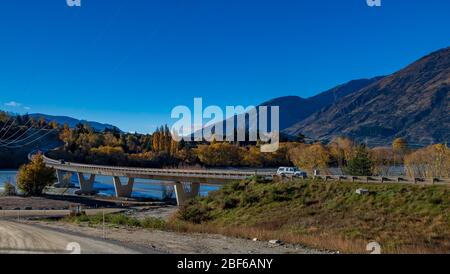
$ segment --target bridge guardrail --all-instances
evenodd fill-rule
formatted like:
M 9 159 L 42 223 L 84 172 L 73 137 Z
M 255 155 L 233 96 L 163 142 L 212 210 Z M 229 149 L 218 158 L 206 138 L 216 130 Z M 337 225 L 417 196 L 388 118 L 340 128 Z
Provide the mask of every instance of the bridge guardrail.
M 109 166 L 93 165 L 74 163 L 69 162 L 63 163 L 53 159 L 49 158 L 44 155 L 44 160 L 46 164 L 55 168 L 66 169 L 77 169 L 92 170 L 110 172 L 117 172 L 137 174 L 156 175 L 186 175 L 206 177 L 211 176 L 240 177 L 238 178 L 246 177 L 250 177 L 255 175 L 264 176 L 271 176 L 275 174 L 272 172 L 265 172 L 257 171 L 259 172 L 249 171 L 229 171 L 225 170 L 221 171 L 213 170 L 197 170 L 175 169 L 162 169 L 144 168 L 122 167 L 113 167 Z
M 450 178 L 425 178 L 417 177 L 413 178 L 406 176 L 360 176 L 338 175 L 317 175 L 312 177 L 314 179 L 319 179 L 325 181 L 335 181 L 339 182 L 344 181 L 348 182 L 375 183 L 390 183 L 417 184 L 450 184 Z

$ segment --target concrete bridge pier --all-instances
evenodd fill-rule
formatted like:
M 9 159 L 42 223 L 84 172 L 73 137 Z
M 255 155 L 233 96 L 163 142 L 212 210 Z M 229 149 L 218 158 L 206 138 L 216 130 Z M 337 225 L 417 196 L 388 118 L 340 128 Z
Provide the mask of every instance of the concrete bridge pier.
M 64 181 L 64 174 L 62 170 L 56 170 L 56 172 L 57 182 L 58 186 L 63 186 L 65 182 Z
M 84 194 L 90 194 L 94 193 L 93 185 L 95 180 L 95 174 L 91 174 L 89 178 L 90 179 L 87 179 L 85 178 L 83 173 L 78 172 L 77 175 L 80 185 L 80 191 L 77 193 Z
M 61 170 L 56 170 L 57 183 L 55 185 L 56 187 L 60 187 L 62 188 L 71 186 L 71 180 L 72 172 L 65 172 Z M 67 176 L 68 175 L 70 176 Z
M 190 189 L 186 191 L 186 184 L 184 184 L 180 182 L 175 182 L 175 185 L 174 185 L 177 202 L 178 205 L 181 206 L 186 204 L 188 200 L 193 198 L 199 195 L 200 187 L 200 183 L 191 183 L 190 185 Z
M 115 176 L 114 175 L 113 180 L 117 198 L 122 197 L 131 197 L 132 192 L 134 184 L 134 178 L 128 178 L 128 182 L 126 185 L 122 185 L 120 178 L 121 177 Z

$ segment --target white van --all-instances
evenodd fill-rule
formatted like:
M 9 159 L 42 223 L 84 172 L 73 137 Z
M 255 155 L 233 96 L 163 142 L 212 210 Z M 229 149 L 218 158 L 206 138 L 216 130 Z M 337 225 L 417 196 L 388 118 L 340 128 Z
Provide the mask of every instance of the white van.
M 305 178 L 307 177 L 307 173 L 295 167 L 279 167 L 277 171 L 277 175 L 284 176 L 288 176 L 301 177 Z

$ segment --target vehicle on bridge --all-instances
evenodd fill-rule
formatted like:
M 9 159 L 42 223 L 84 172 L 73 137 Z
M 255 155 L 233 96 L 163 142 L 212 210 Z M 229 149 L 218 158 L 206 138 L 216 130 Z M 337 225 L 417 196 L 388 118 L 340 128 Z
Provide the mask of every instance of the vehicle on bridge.
M 307 176 L 307 172 L 304 171 L 295 167 L 279 167 L 277 171 L 277 175 L 282 176 L 286 176 L 299 177 L 306 178 Z

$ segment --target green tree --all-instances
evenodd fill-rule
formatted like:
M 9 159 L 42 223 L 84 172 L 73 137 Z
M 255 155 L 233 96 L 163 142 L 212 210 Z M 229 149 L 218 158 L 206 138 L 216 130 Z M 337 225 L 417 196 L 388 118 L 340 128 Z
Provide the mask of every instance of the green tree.
M 32 161 L 28 164 L 20 167 L 17 177 L 17 187 L 27 196 L 36 196 L 41 195 L 45 187 L 53 184 L 56 180 L 55 173 L 55 169 L 46 167 L 42 154 L 38 154 L 33 157 Z
M 5 182 L 4 185 L 3 196 L 15 196 L 16 194 L 16 190 L 14 185 L 10 182 Z
M 304 134 L 300 133 L 298 135 L 297 133 L 296 140 L 297 142 L 301 143 L 305 143 L 306 140 L 306 136 Z
M 347 162 L 347 166 L 344 169 L 345 172 L 350 175 L 359 176 L 371 176 L 373 172 L 373 163 L 371 159 L 370 160 L 370 155 L 368 150 L 365 145 L 359 145 L 356 149 L 354 156 Z

